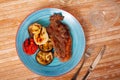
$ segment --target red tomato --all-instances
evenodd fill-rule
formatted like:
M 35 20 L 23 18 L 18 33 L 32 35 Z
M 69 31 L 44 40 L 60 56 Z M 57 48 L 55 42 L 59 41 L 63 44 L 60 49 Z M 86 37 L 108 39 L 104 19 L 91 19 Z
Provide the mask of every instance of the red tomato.
M 35 53 L 38 48 L 38 47 L 35 43 L 33 39 L 34 38 L 30 38 L 29 40 L 29 38 L 25 40 L 23 44 L 23 49 L 26 54 L 31 55 Z

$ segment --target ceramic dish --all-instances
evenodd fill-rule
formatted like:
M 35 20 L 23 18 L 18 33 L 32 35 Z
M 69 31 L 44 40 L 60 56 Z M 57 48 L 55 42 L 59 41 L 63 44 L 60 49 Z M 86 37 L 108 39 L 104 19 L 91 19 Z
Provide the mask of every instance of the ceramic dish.
M 54 8 L 44 8 L 46 9 L 39 10 L 35 12 L 34 12 L 27 17 L 23 22 L 19 28 L 17 33 L 16 40 L 16 48 L 19 56 L 21 60 L 27 68 L 34 72 L 35 73 L 40 74 L 38 75 L 51 76 L 58 76 L 68 72 L 74 68 L 79 62 L 80 61 L 85 49 L 85 39 L 84 32 L 79 22 L 69 13 L 63 10 L 58 9 Z M 30 56 L 29 56 L 23 52 L 22 45 L 25 40 L 25 39 L 29 38 L 28 27 L 31 24 L 35 22 L 42 24 L 44 26 L 48 26 L 50 22 L 49 21 L 50 16 L 54 14 L 55 13 L 61 13 L 64 17 L 63 23 L 67 24 L 69 27 L 72 38 L 72 56 L 70 60 L 66 62 L 60 62 L 58 58 L 54 58 L 52 62 L 48 65 L 44 66 L 38 63 L 37 62 L 35 58 L 36 54 L 39 51 L 36 51 L 36 53 Z

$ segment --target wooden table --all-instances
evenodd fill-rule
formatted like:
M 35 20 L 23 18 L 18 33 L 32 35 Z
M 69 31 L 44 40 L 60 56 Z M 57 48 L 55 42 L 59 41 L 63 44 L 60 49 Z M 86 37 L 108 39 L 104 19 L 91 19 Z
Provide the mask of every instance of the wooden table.
M 17 54 L 15 43 L 16 35 L 18 29 L 23 20 L 30 14 L 35 11 L 44 8 L 49 7 L 53 7 L 60 8 L 69 12 L 77 18 L 80 22 L 84 30 L 86 38 L 86 48 L 87 50 L 88 46 L 95 45 L 96 47 L 93 54 L 92 55 L 87 61 L 83 67 L 81 72 L 79 73 L 78 80 L 81 80 L 82 77 L 86 72 L 89 66 L 95 58 L 102 45 L 107 45 L 107 48 L 104 55 L 102 59 L 96 67 L 94 71 L 92 72 L 88 78 L 88 80 L 120 80 L 120 18 L 116 21 L 114 25 L 110 26 L 106 29 L 100 30 L 102 29 L 97 29 L 89 23 L 87 16 L 87 14 L 90 9 L 94 4 L 98 3 L 103 0 L 90 0 L 87 2 L 83 2 L 86 0 L 80 0 L 81 2 L 78 7 L 74 6 L 70 7 L 72 6 L 63 5 L 61 6 L 52 2 L 53 0 L 7 0 L 0 0 L 0 80 L 70 80 L 79 67 L 83 58 L 80 62 L 74 69 L 67 73 L 63 75 L 55 77 L 50 77 L 38 75 L 32 72 L 24 65 L 23 64 Z M 114 0 L 114 1 L 120 5 L 120 0 Z

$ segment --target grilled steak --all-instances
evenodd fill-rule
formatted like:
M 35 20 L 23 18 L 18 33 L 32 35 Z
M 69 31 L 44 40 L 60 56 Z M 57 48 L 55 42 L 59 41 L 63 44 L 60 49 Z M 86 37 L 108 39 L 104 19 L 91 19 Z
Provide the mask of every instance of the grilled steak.
M 72 39 L 69 31 L 68 26 L 67 26 L 60 21 L 62 21 L 64 17 L 62 15 L 58 14 L 55 14 L 51 16 L 50 19 L 50 23 L 48 29 L 47 27 L 47 31 L 49 35 L 52 40 L 54 45 L 53 45 L 55 50 L 55 54 L 54 55 L 60 59 L 60 61 L 64 62 L 68 61 L 71 57 L 71 53 L 72 43 Z

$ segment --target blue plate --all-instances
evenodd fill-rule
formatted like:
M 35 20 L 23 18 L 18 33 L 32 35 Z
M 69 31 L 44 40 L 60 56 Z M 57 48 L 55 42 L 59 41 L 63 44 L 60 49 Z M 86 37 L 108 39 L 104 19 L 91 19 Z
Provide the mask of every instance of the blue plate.
M 66 73 L 74 68 L 79 62 L 84 52 L 85 46 L 85 38 L 83 30 L 81 26 L 77 20 L 69 13 L 63 10 L 58 9 L 54 8 L 44 8 L 46 9 L 39 10 L 33 13 L 26 18 L 21 25 L 18 31 L 16 38 L 16 46 L 18 54 L 20 58 L 27 68 L 28 68 L 32 71 L 40 75 L 49 76 L 58 76 L 63 74 Z M 42 24 L 44 26 L 48 26 L 50 22 L 49 23 L 50 16 L 54 14 L 55 13 L 61 13 L 64 17 L 63 23 L 67 24 L 69 27 L 72 38 L 72 56 L 70 60 L 66 62 L 60 62 L 58 58 L 54 58 L 53 62 L 46 66 L 44 66 L 40 64 L 38 64 L 35 58 L 36 54 L 39 51 L 35 51 L 37 52 L 31 56 L 29 56 L 25 53 L 24 52 L 22 48 L 22 45 L 25 40 L 25 39 L 29 38 L 28 27 L 31 24 L 35 22 Z

